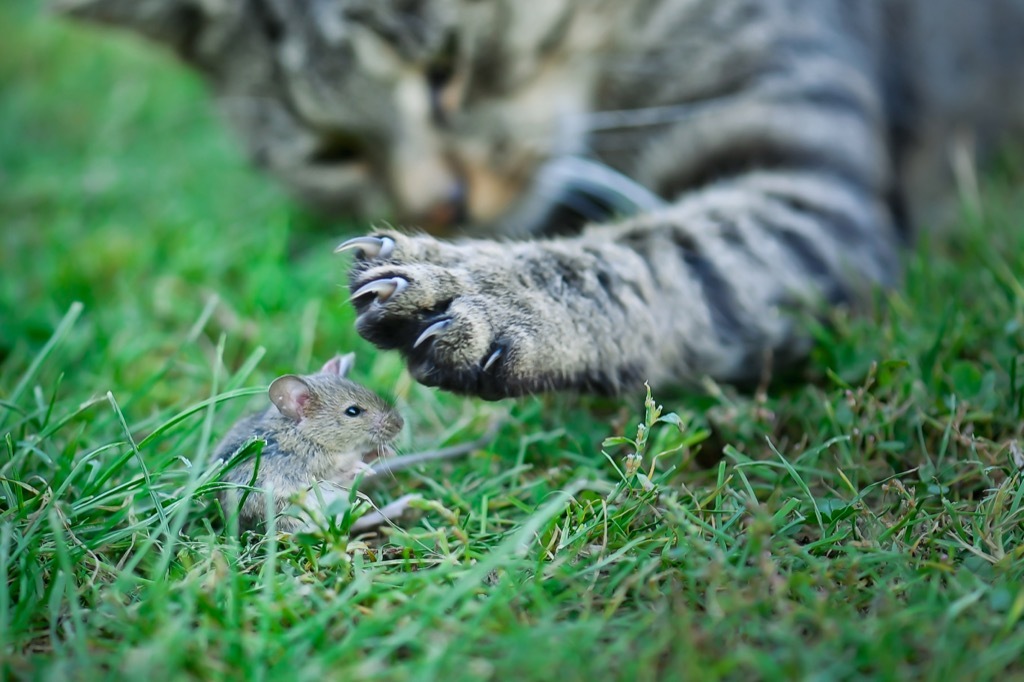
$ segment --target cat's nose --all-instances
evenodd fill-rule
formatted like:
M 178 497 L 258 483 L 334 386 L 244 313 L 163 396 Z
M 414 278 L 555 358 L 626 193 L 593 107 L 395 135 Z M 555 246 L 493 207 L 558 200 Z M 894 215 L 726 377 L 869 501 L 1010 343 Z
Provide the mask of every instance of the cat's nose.
M 391 190 L 400 219 L 405 223 L 434 232 L 453 227 L 467 220 L 467 194 L 464 182 L 456 171 L 442 159 L 427 156 L 414 161 L 404 162 L 401 166 L 401 171 L 392 181 Z
M 424 227 L 428 229 L 441 229 L 463 225 L 467 220 L 467 210 L 465 186 L 462 182 L 456 181 L 451 186 L 446 195 L 430 206 L 420 220 Z

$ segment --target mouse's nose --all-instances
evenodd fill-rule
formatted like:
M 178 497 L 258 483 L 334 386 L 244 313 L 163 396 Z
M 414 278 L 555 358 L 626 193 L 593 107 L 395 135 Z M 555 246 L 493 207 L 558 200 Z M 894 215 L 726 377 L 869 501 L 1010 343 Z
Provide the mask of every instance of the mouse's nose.
M 379 441 L 387 441 L 393 439 L 400 432 L 404 425 L 404 420 L 397 412 L 383 413 L 375 419 L 373 425 L 374 434 Z

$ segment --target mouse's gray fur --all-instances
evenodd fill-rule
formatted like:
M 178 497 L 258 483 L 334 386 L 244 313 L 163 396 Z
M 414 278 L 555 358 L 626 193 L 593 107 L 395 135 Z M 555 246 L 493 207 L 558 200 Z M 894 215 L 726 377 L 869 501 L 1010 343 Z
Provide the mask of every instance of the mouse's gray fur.
M 274 508 L 281 513 L 296 496 L 303 496 L 314 484 L 327 483 L 343 487 L 351 485 L 360 472 L 373 473 L 363 457 L 380 456 L 403 427 L 403 419 L 394 408 L 374 392 L 345 378 L 353 363 L 353 355 L 333 357 L 318 373 L 306 376 L 286 375 L 275 380 L 267 391 L 274 405 L 265 411 L 243 418 L 230 430 L 214 454 L 214 461 L 225 463 L 245 444 L 255 438 L 265 441 L 257 470 L 255 458 L 245 460 L 225 473 L 224 480 L 242 487 L 251 485 L 274 496 Z M 241 488 L 231 488 L 220 495 L 221 502 L 229 515 L 242 502 L 239 512 L 240 527 L 250 528 L 262 521 L 267 513 L 264 495 L 252 493 L 245 497 Z M 302 520 L 282 515 L 277 522 L 278 529 L 293 531 L 304 525 Z M 317 504 L 313 496 L 307 496 L 305 504 Z

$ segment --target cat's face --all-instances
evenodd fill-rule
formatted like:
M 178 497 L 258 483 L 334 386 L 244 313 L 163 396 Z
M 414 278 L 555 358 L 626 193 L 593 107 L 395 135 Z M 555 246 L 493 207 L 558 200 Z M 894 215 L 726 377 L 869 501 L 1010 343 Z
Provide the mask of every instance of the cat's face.
M 462 223 L 507 232 L 531 232 L 549 217 L 561 191 L 550 161 L 580 152 L 583 140 L 580 124 L 592 97 L 598 60 L 594 55 L 607 47 L 611 0 L 592 0 L 583 11 L 571 0 L 546 0 L 540 4 L 513 0 L 233 0 L 214 12 L 188 0 L 164 0 L 167 11 L 159 26 L 134 26 L 169 43 L 210 78 L 219 101 L 253 159 L 302 196 L 340 213 L 370 218 L 394 217 L 404 224 L 440 231 Z
M 612 52 L 619 14 L 633 3 L 616 0 L 226 0 L 153 0 L 143 3 L 120 0 L 64 0 L 70 13 L 101 22 L 125 25 L 167 44 L 211 81 L 218 100 L 252 159 L 304 198 L 341 215 L 396 219 L 403 224 L 442 232 L 455 225 L 519 235 L 537 231 L 568 206 L 583 214 L 601 211 L 608 202 L 565 180 L 582 174 L 573 164 L 586 145 L 585 121 L 600 79 L 603 57 Z M 602 184 L 592 176 L 589 188 Z
M 633 13 L 645 15 L 653 25 L 663 24 L 662 5 L 614 0 L 192 0 L 58 0 L 70 14 L 100 22 L 126 26 L 168 45 L 207 77 L 220 104 L 254 162 L 276 176 L 300 196 L 341 216 L 397 220 L 400 224 L 441 232 L 456 226 L 519 236 L 551 228 L 571 229 L 585 222 L 629 213 L 660 201 L 651 193 L 603 165 L 582 159 L 588 149 L 588 117 L 597 98 L 620 105 L 608 92 L 631 88 L 630 105 L 649 80 L 625 69 L 618 87 L 606 87 L 609 64 L 620 70 L 653 42 L 633 24 Z

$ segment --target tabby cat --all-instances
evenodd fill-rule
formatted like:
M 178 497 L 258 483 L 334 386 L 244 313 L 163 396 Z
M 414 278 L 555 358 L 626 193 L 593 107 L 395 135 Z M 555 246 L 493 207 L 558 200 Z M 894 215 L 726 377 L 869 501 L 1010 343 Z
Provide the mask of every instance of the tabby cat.
M 862 302 L 873 287 L 897 282 L 899 246 L 955 169 L 969 170 L 972 151 L 984 151 L 1024 121 L 1024 0 L 63 0 L 66 11 L 97 21 L 124 25 L 168 45 L 204 75 L 252 158 L 306 199 L 345 216 L 397 216 L 397 223 L 429 232 L 381 231 L 342 245 L 358 253 L 350 281 L 361 335 L 383 348 L 399 349 L 419 382 L 490 399 L 564 388 L 608 394 L 649 382 L 745 381 L 802 358 L 810 344 L 801 320 L 832 305 Z

